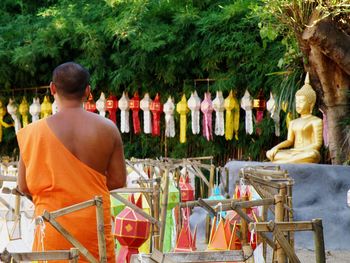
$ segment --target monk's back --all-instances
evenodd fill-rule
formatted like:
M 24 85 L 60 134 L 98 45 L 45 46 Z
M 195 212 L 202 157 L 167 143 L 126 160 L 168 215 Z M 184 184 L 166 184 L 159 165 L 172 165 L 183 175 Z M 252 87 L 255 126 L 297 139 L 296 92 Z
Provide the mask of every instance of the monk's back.
M 113 151 L 114 144 L 116 140 L 114 123 L 94 113 L 88 112 L 83 109 L 68 109 L 63 112 L 59 112 L 47 119 L 47 122 L 52 131 L 65 147 L 77 158 L 88 166 L 101 173 L 101 174 L 105 174 Z

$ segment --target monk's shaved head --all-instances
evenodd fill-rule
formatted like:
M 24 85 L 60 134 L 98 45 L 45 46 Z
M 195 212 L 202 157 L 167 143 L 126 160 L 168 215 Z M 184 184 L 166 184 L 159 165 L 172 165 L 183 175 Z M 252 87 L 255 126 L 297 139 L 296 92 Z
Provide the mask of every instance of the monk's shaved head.
M 54 83 L 57 89 L 57 93 L 62 96 L 68 99 L 80 99 L 84 96 L 85 88 L 89 85 L 90 75 L 88 71 L 80 65 L 76 63 L 72 62 L 68 62 L 63 64 L 62 64 L 55 68 L 53 72 L 52 82 Z

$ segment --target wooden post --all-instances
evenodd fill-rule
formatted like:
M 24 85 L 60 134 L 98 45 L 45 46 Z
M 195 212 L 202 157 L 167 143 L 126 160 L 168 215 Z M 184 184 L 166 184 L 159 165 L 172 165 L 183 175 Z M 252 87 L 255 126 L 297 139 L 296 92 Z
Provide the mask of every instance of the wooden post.
M 288 220 L 289 222 L 293 222 L 294 220 L 293 203 L 293 198 L 292 200 L 293 195 L 293 191 L 292 190 L 293 184 L 292 182 L 288 182 L 287 185 L 287 203 L 290 209 L 288 212 Z M 294 245 L 295 242 L 294 241 L 295 238 L 294 237 L 295 233 L 292 231 L 293 232 L 289 232 L 289 241 L 292 248 L 294 249 L 295 246 Z M 287 174 L 286 175 L 287 177 Z
M 76 248 L 72 248 L 70 249 L 70 253 L 71 259 L 68 261 L 71 263 L 77 263 L 79 258 L 79 250 Z
M 254 263 L 253 251 L 252 247 L 248 244 L 249 245 L 243 245 L 242 247 L 243 255 L 245 259 L 244 262 L 247 263 Z
M 101 196 L 95 196 L 96 214 L 97 226 L 98 240 L 99 258 L 99 262 L 106 263 L 107 261 L 106 243 L 104 229 L 104 216 L 103 205 L 103 201 Z
M 281 247 L 283 250 L 285 254 L 287 254 L 289 259 L 291 263 L 301 263 L 295 252 L 288 242 L 288 241 L 285 237 L 282 231 L 280 231 L 278 226 L 272 221 L 271 220 L 268 224 L 268 227 L 271 232 L 273 232 L 273 235 L 278 242 L 278 243 Z M 278 258 L 279 254 L 277 252 L 277 257 L 278 263 L 281 262 L 278 260 L 284 260 Z M 286 257 L 285 262 L 287 262 L 287 258 Z
M 286 204 L 287 200 L 286 195 L 287 197 L 287 188 L 285 184 L 281 184 L 280 188 L 279 189 L 279 195 L 283 196 L 282 197 L 283 205 Z M 284 213 L 284 209 L 283 211 L 283 216 L 282 214 L 283 218 L 282 221 L 285 221 L 287 215 L 288 214 Z
M 314 233 L 315 246 L 316 260 L 317 263 L 324 263 L 326 262 L 325 251 L 324 242 L 323 229 L 322 220 L 320 219 L 313 219 L 312 221 Z
M 154 186 L 153 200 L 153 204 L 154 218 L 159 221 L 159 191 L 160 187 L 158 182 Z M 153 230 L 153 244 L 154 248 L 158 249 L 159 251 L 159 226 L 155 224 Z
M 224 169 L 225 169 L 225 174 L 226 178 L 225 187 L 226 197 L 229 198 L 230 198 L 229 189 L 229 182 L 230 184 L 229 179 L 229 170 L 226 166 Z
M 163 195 L 162 197 L 161 210 L 161 221 L 160 234 L 159 249 L 162 253 L 163 251 L 163 247 L 164 239 L 166 224 L 167 209 L 168 205 L 168 200 L 169 180 L 169 171 L 167 168 L 165 171 Z
M 210 216 L 208 215 L 206 215 L 206 229 L 205 236 L 205 240 L 208 245 L 209 242 L 210 235 L 211 223 Z
M 211 163 L 210 170 L 209 186 L 208 193 L 209 197 L 212 193 L 212 189 L 214 188 L 214 182 L 215 172 L 216 170 L 214 165 L 212 164 Z M 218 184 L 218 182 L 215 183 Z
M 94 263 L 98 263 L 98 259 L 97 261 L 92 254 L 77 240 L 64 228 L 52 217 L 51 217 L 50 213 L 44 210 L 42 217 L 47 221 L 60 233 L 74 246 L 79 249 L 80 253 L 81 253 L 85 256 L 87 260 Z
M 242 242 L 242 246 L 247 245 L 248 243 L 247 237 L 248 233 L 248 222 L 246 220 L 242 219 L 241 222 L 241 226 Z M 248 196 L 244 195 L 241 199 L 241 201 L 248 201 Z M 242 210 L 245 214 L 247 213 L 246 208 L 242 208 Z
M 283 222 L 284 216 L 284 196 L 280 195 L 275 195 L 275 222 Z M 276 241 L 276 252 L 277 262 L 280 263 L 286 263 L 287 261 L 286 255 L 280 244 L 279 245 Z
M 152 191 L 150 194 L 150 203 L 149 201 L 150 213 L 151 215 L 154 219 L 154 184 L 153 180 L 152 180 L 149 185 L 152 190 Z M 150 166 L 147 166 L 146 171 L 147 174 L 149 179 L 152 179 L 151 173 L 151 169 Z M 153 238 L 151 238 L 150 239 L 150 252 L 154 251 L 153 250 L 154 242 Z M 154 236 L 154 228 L 155 228 L 154 224 L 151 224 L 150 235 L 152 237 Z
M 290 196 L 288 196 L 287 203 L 288 201 L 288 206 L 291 208 L 288 213 L 288 220 L 289 222 L 293 222 L 294 220 L 293 210 L 292 206 L 293 208 L 292 197 Z M 294 242 L 295 244 L 294 239 L 294 231 L 287 232 L 289 233 L 289 242 L 292 248 L 294 249 Z
M 263 206 L 262 209 L 262 221 L 266 222 L 268 217 L 268 206 Z M 262 238 L 263 242 L 263 257 L 266 263 L 267 249 L 267 244 L 264 238 L 263 240 Z

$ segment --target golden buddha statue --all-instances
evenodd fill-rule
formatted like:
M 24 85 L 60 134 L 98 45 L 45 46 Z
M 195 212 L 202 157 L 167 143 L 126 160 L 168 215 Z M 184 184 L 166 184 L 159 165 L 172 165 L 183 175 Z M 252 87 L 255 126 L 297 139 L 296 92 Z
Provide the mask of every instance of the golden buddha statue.
M 320 155 L 319 151 L 322 144 L 323 123 L 321 119 L 311 114 L 316 101 L 316 93 L 312 88 L 309 82 L 309 76 L 307 72 L 304 86 L 296 92 L 295 96 L 296 104 L 296 110 L 300 117 L 291 121 L 288 130 L 288 135 L 287 140 L 284 141 L 275 146 L 266 153 L 268 159 L 275 163 L 318 163 L 320 160 Z

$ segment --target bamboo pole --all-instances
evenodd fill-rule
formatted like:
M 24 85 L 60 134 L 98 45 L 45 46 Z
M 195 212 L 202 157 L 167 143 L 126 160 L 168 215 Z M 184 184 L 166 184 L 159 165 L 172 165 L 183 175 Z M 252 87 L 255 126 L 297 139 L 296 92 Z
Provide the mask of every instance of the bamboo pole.
M 6 176 L 0 175 L 0 182 L 4 181 L 15 182 L 17 181 L 17 177 L 15 176 Z
M 115 193 L 113 193 L 112 196 L 114 197 L 125 205 L 131 208 L 137 213 L 141 215 L 151 222 L 151 223 L 155 225 L 160 226 L 160 224 L 159 220 L 156 219 L 145 212 L 137 206 L 131 202 L 125 199 L 119 195 Z
M 229 170 L 226 166 L 224 169 L 225 171 L 226 181 L 225 179 L 226 183 L 225 181 L 225 186 L 226 198 L 227 196 L 230 197 L 229 192 L 229 182 L 230 184 L 229 175 Z
M 284 216 L 284 197 L 281 195 L 275 195 L 275 221 L 276 223 L 281 222 L 283 222 Z M 276 243 L 276 252 L 277 262 L 280 263 L 286 263 L 287 261 L 287 259 L 284 251 L 280 244 L 277 241 Z
M 265 204 L 262 208 L 262 221 L 266 222 L 268 217 L 268 208 Z M 264 238 L 262 242 L 263 244 L 263 257 L 266 263 L 267 249 L 267 245 L 265 240 Z
M 154 217 L 159 223 L 159 191 L 160 187 L 158 182 L 154 185 L 153 200 L 153 207 Z M 155 224 L 153 230 L 153 239 L 154 237 L 153 243 L 154 241 L 153 246 L 154 248 L 159 250 L 159 234 L 160 224 Z
M 295 245 L 295 239 L 294 235 L 295 236 L 294 232 L 287 232 L 289 233 L 288 237 L 289 235 L 289 242 L 293 249 L 294 249 Z M 293 217 L 294 219 L 294 214 L 293 209 L 291 209 L 288 212 L 288 220 L 289 222 L 293 222 L 294 221 Z M 289 195 L 287 199 L 288 205 L 291 208 L 293 207 L 293 203 L 291 195 L 290 197 Z
M 223 211 L 225 211 L 232 210 L 232 206 L 244 208 L 250 208 L 255 206 L 272 205 L 274 204 L 274 199 L 270 198 L 265 198 L 267 199 L 263 199 L 248 201 L 239 201 L 239 199 L 235 199 L 217 200 L 206 200 L 202 199 L 206 204 L 212 207 L 216 206 L 220 203 L 222 204 L 222 208 L 219 208 Z M 180 207 L 185 208 L 183 207 L 187 207 L 192 208 L 197 206 L 201 206 L 201 205 L 198 199 L 197 201 L 192 201 L 184 202 L 180 203 Z
M 279 222 L 274 224 L 280 229 L 278 230 L 283 231 L 313 231 L 313 225 L 311 221 L 297 221 L 293 222 Z M 269 222 L 253 222 L 249 224 L 249 229 L 258 232 L 270 232 L 269 226 Z
M 253 251 L 252 247 L 248 244 L 249 245 L 243 245 L 242 248 L 243 253 L 244 257 L 244 262 L 247 263 L 254 263 Z
M 169 181 L 169 171 L 167 168 L 165 171 L 164 182 L 164 186 L 162 199 L 161 208 L 161 223 L 160 232 L 159 249 L 162 253 L 163 251 L 164 237 L 165 233 L 166 223 L 167 210 L 168 206 L 168 201 Z
M 322 220 L 320 219 L 313 219 L 312 221 L 314 233 L 315 246 L 316 260 L 317 263 L 324 263 L 326 262 L 325 251 L 324 240 L 323 229 Z
M 295 252 L 288 242 L 288 241 L 285 237 L 282 231 L 280 231 L 278 226 L 272 221 L 271 220 L 268 224 L 268 227 L 271 232 L 273 232 L 273 235 L 276 239 L 279 245 L 283 251 L 288 257 L 291 263 L 301 263 L 297 256 L 296 256 Z M 279 257 L 282 255 L 277 251 L 277 261 L 278 263 L 283 262 L 287 262 L 287 257 L 283 258 Z
M 244 219 L 242 220 L 241 221 L 241 226 L 242 242 L 242 246 L 248 245 L 247 234 L 248 236 L 248 222 Z M 244 201 L 248 201 L 248 196 L 244 195 L 241 200 Z M 242 208 L 242 212 L 245 214 L 247 213 L 246 210 L 246 208 Z
M 154 190 L 150 187 L 144 187 L 136 188 L 138 187 L 132 188 L 128 188 L 124 187 L 126 188 L 121 188 L 110 191 L 111 194 L 116 193 L 152 193 L 153 191 Z
M 215 170 L 216 170 L 214 165 L 212 164 L 211 163 L 210 170 L 209 186 L 208 192 L 210 196 L 212 193 L 212 189 L 214 188 L 214 184 Z M 218 182 L 215 183 L 218 184 Z
M 106 263 L 107 261 L 106 242 L 105 238 L 104 225 L 104 216 L 103 205 L 103 201 L 101 196 L 97 196 L 93 199 L 95 199 L 96 211 L 97 228 L 98 238 L 98 242 L 99 258 L 99 262 Z
M 53 218 L 51 216 L 49 212 L 45 211 L 42 217 L 47 221 L 60 233 L 74 246 L 78 248 L 81 254 L 82 253 L 90 262 L 94 263 L 98 263 L 98 259 L 97 261 L 92 254 L 77 240 L 64 228 Z
M 79 258 L 79 250 L 76 248 L 71 248 L 70 251 L 70 261 L 68 262 L 73 263 L 77 263 Z
M 6 249 L 2 252 L 0 254 L 0 262 L 11 263 L 23 262 L 23 261 L 27 262 L 28 261 L 36 261 L 40 260 L 40 261 L 63 260 L 69 260 L 69 262 L 73 263 L 78 262 L 79 254 L 79 250 L 76 248 L 72 248 L 69 250 L 55 250 L 51 251 L 33 252 L 19 252 L 11 253 L 6 250 Z

